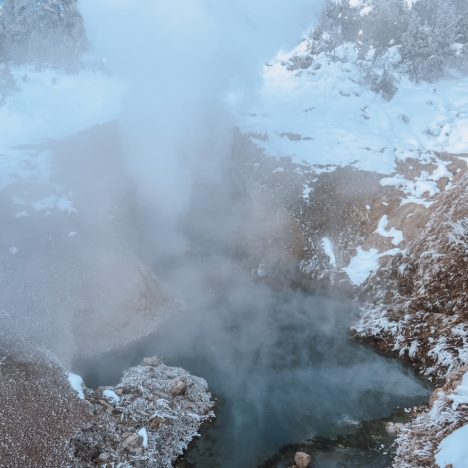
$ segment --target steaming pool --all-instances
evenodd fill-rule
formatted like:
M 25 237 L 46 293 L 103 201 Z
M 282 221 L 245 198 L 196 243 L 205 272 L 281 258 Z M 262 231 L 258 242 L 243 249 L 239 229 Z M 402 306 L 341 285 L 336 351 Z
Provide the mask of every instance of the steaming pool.
M 184 460 L 184 465 L 203 468 L 226 467 L 251 467 L 258 466 L 277 453 L 284 445 L 304 442 L 318 436 L 328 438 L 355 430 L 361 421 L 369 421 L 390 416 L 395 409 L 422 403 L 428 399 L 429 388 L 395 360 L 379 356 L 370 349 L 351 341 L 348 330 L 357 313 L 351 304 L 319 296 L 312 296 L 299 292 L 278 293 L 262 288 L 252 291 L 241 300 L 232 301 L 229 297 L 218 297 L 202 311 L 194 308 L 166 323 L 158 334 L 126 349 L 104 356 L 95 363 L 77 363 L 77 369 L 89 386 L 115 385 L 125 369 L 140 362 L 143 356 L 160 355 L 168 365 L 179 366 L 206 379 L 217 400 L 216 411 L 217 419 L 203 430 L 202 437 L 193 443 Z M 360 453 L 334 454 L 317 456 L 314 466 L 368 466 L 374 468 L 388 466 L 389 455 L 381 454 L 365 465 Z M 279 462 L 271 466 L 288 466 Z

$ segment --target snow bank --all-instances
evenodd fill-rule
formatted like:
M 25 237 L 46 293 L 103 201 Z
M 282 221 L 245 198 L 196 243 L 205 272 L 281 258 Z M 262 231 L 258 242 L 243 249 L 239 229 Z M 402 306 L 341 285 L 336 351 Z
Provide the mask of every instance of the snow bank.
M 402 251 L 399 249 L 393 249 L 380 253 L 376 248 L 372 248 L 366 251 L 362 247 L 358 247 L 356 256 L 352 258 L 348 267 L 342 269 L 347 274 L 351 281 L 356 286 L 361 286 L 369 277 L 369 276 L 377 271 L 379 267 L 379 259 L 384 256 L 395 255 Z
M 440 443 L 438 452 L 436 455 L 436 462 L 441 467 L 451 466 L 453 468 L 468 468 L 468 424 L 453 432 Z

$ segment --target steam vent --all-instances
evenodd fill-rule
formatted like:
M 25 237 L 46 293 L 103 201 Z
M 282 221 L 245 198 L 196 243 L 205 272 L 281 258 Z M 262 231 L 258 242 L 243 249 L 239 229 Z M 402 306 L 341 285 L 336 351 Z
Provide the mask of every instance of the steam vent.
M 468 468 L 468 0 L 0 0 L 0 468 Z

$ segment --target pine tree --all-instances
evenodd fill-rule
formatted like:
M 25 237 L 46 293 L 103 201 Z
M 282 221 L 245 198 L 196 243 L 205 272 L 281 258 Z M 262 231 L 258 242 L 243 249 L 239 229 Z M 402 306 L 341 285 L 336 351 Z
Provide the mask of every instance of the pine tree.
M 417 2 L 411 12 L 408 29 L 403 36 L 402 56 L 411 77 L 416 80 L 432 80 L 440 77 L 443 73 L 445 66 L 451 64 L 454 58 L 454 52 L 452 47 L 456 40 L 459 21 L 453 0 L 426 0 L 422 2 Z

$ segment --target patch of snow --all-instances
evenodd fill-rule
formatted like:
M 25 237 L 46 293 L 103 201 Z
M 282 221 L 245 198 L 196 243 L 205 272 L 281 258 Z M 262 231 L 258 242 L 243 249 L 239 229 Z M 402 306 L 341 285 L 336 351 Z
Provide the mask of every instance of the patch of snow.
M 257 269 L 257 276 L 260 278 L 265 278 L 267 275 L 265 269 L 265 265 L 264 263 L 260 263 Z
M 458 406 L 468 404 L 468 371 L 464 376 L 461 383 L 450 396 L 450 398 L 453 402 L 453 409 L 457 409 Z
M 384 215 L 381 219 L 378 224 L 377 230 L 375 232 L 379 234 L 380 236 L 392 239 L 392 245 L 398 246 L 404 239 L 403 232 L 393 227 L 389 230 L 387 230 L 388 222 L 389 224 L 388 216 Z
M 452 433 L 441 442 L 436 456 L 436 463 L 441 467 L 451 466 L 454 468 L 468 468 L 468 424 L 467 424 Z
M 112 390 L 106 389 L 108 390 L 104 390 L 103 393 L 104 398 L 114 405 L 117 405 L 120 401 L 120 397 Z
M 427 200 L 427 198 L 431 198 L 440 193 L 440 189 L 438 183 L 442 178 L 446 177 L 450 179 L 452 175 L 448 170 L 445 163 L 438 159 L 436 159 L 437 168 L 431 173 L 427 171 L 422 171 L 420 175 L 411 180 L 409 180 L 400 175 L 396 175 L 392 177 L 387 177 L 380 180 L 380 184 L 385 187 L 388 186 L 394 186 L 400 188 L 407 196 L 401 202 L 402 205 L 412 203 L 420 204 L 426 207 L 432 206 L 432 202 Z
M 372 248 L 366 251 L 361 248 L 363 247 L 358 247 L 356 256 L 352 258 L 348 267 L 342 269 L 347 274 L 353 285 L 358 286 L 362 285 L 370 276 L 378 270 L 379 266 L 379 259 L 385 256 L 392 256 L 401 252 L 401 250 L 397 248 L 380 253 L 376 248 Z
M 12 197 L 13 202 L 17 205 L 25 205 L 33 207 L 37 212 L 45 211 L 47 212 L 54 209 L 65 212 L 69 214 L 76 213 L 77 211 L 74 207 L 71 198 L 71 194 L 62 194 L 56 195 L 50 195 L 35 201 L 31 203 L 19 197 Z
M 143 438 L 142 446 L 146 449 L 148 446 L 148 435 L 147 430 L 146 428 L 142 428 L 136 433 Z
M 373 9 L 373 5 L 369 5 L 367 6 L 362 8 L 359 13 L 360 13 L 361 16 L 366 16 L 370 14 Z
M 37 202 L 33 203 L 33 207 L 38 211 L 46 210 L 55 208 L 61 211 L 65 211 L 69 214 L 76 212 L 72 202 L 65 194 L 59 197 L 55 195 L 50 195 L 50 196 L 37 201 Z
M 328 257 L 330 262 L 330 265 L 335 268 L 336 268 L 336 257 L 334 251 L 333 245 L 331 241 L 328 237 L 324 237 L 323 239 L 322 237 L 322 246 L 325 253 Z
M 347 267 L 343 269 L 354 285 L 359 286 L 363 284 L 368 279 L 370 275 L 378 269 L 379 265 L 379 258 L 378 249 L 373 248 L 365 252 L 360 246 L 357 250 L 357 255 L 351 259 L 350 263 Z
M 303 194 L 303 198 L 305 201 L 309 201 L 310 197 L 310 193 L 311 194 L 313 190 L 312 187 L 308 186 L 309 185 L 304 185 Z
M 410 346 L 408 350 L 408 356 L 413 359 L 416 357 L 420 344 L 418 340 L 413 340 L 415 341 L 412 341 Z
M 81 376 L 75 374 L 69 373 L 68 375 L 68 379 L 69 383 L 72 388 L 77 394 L 80 399 L 84 400 L 84 384 L 83 380 Z

